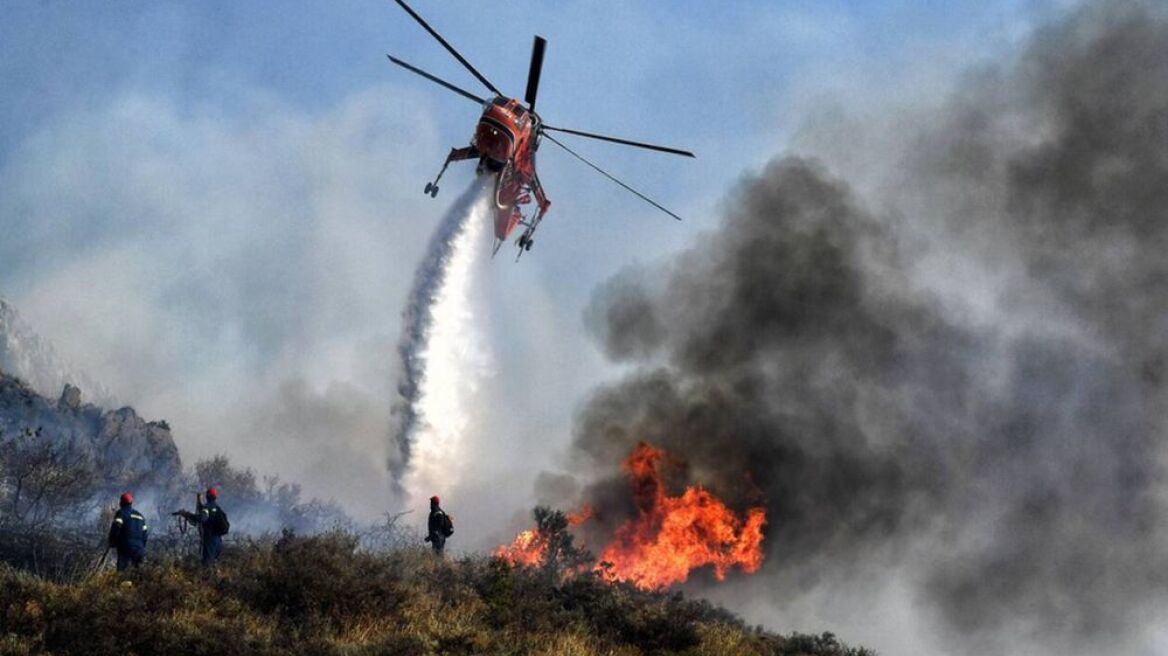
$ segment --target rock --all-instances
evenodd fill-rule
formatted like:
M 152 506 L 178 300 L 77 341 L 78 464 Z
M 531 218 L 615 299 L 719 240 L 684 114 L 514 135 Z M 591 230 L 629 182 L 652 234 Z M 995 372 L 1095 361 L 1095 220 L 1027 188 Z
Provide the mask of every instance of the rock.
M 91 404 L 82 404 L 80 388 L 72 385 L 66 385 L 59 400 L 55 403 L 13 376 L 0 373 L 0 437 L 36 433 L 40 439 L 52 440 L 95 464 L 107 491 L 149 487 L 168 491 L 181 480 L 182 466 L 178 451 L 166 422 L 146 422 L 130 406 L 108 411 Z
M 77 387 L 67 383 L 58 402 L 58 408 L 62 410 L 68 410 L 77 411 L 81 405 L 81 390 Z

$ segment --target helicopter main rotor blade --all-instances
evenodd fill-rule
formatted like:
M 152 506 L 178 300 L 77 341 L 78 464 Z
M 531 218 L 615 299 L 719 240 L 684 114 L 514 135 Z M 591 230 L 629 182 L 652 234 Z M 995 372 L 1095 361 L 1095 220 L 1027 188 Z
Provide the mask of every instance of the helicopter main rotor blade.
M 498 89 L 477 70 L 451 45 L 403 0 L 396 0 L 397 3 L 409 14 L 442 45 L 470 72 L 483 84 L 497 96 L 503 95 Z
M 547 43 L 545 39 L 537 35 L 534 40 L 525 97 L 525 100 L 528 104 L 530 110 L 534 111 L 536 98 L 540 80 L 545 48 Z
M 486 103 L 485 100 L 452 84 L 394 57 L 386 54 L 390 61 L 412 72 L 482 105 Z
M 601 174 L 632 193 L 653 206 L 677 220 L 681 222 L 682 218 L 646 196 L 618 179 L 602 169 L 568 147 L 550 135 L 544 134 L 543 137 L 548 139 Z
M 674 148 L 633 141 L 624 139 L 569 129 L 551 126 L 544 124 L 541 129 L 556 131 L 620 144 L 679 155 L 693 158 L 696 156 L 691 152 Z

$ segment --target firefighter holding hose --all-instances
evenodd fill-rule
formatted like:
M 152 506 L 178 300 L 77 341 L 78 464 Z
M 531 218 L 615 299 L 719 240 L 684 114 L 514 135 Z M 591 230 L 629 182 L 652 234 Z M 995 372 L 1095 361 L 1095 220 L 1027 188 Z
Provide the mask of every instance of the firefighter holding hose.
M 227 515 L 218 504 L 218 490 L 214 487 L 207 489 L 205 502 L 202 494 L 196 495 L 196 510 L 192 512 L 184 510 L 175 511 L 172 515 L 181 517 L 198 528 L 200 536 L 202 564 L 206 566 L 213 566 L 219 560 L 222 549 L 222 538 L 231 530 Z

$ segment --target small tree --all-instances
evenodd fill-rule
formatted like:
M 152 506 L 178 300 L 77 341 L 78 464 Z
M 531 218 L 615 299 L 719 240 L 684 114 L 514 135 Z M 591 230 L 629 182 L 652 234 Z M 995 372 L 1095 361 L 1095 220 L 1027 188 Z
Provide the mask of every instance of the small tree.
M 0 435 L 0 560 L 55 580 L 70 580 L 87 568 L 96 542 L 92 524 L 85 520 L 96 507 L 96 492 L 101 485 L 93 459 L 70 444 L 51 439 L 40 429 L 25 428 L 12 436 Z
M 547 546 L 542 564 L 542 568 L 549 582 L 555 584 L 562 580 L 565 576 L 576 573 L 593 561 L 592 555 L 586 550 L 575 545 L 573 536 L 568 529 L 570 524 L 568 515 L 560 510 L 554 510 L 545 506 L 537 506 L 533 510 L 538 540 Z
M 64 444 L 55 441 L 43 435 L 40 428 L 33 430 L 27 428 L 15 436 L 7 438 L 0 433 L 0 522 L 16 524 L 29 531 L 38 531 L 55 522 L 65 519 L 75 519 L 85 510 L 90 509 L 88 502 L 93 498 L 98 482 L 95 468 L 92 459 Z
M 234 468 L 227 457 L 221 454 L 209 459 L 199 460 L 195 465 L 195 476 L 200 488 L 219 487 L 230 495 L 231 502 L 236 506 L 254 504 L 262 504 L 264 500 L 254 471 L 249 468 Z

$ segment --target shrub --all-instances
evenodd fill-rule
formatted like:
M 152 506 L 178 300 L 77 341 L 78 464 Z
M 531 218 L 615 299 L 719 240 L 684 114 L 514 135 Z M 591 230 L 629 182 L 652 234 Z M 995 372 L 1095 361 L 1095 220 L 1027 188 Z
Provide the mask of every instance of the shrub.
M 468 558 L 456 561 L 441 560 L 419 547 L 383 552 L 363 550 L 355 533 L 336 532 L 304 537 L 292 533 L 240 543 L 214 571 L 172 560 L 151 564 L 123 575 L 108 572 L 71 584 L 58 584 L 0 565 L 0 656 L 37 653 L 103 655 L 162 653 L 233 655 L 238 654 L 404 655 L 427 654 L 615 654 L 749 654 L 791 656 L 869 656 L 871 652 L 846 647 L 830 634 L 786 637 L 747 629 L 725 610 L 675 594 L 649 593 L 628 586 L 608 584 L 587 573 L 562 583 L 549 581 L 541 569 L 512 568 L 498 559 Z

